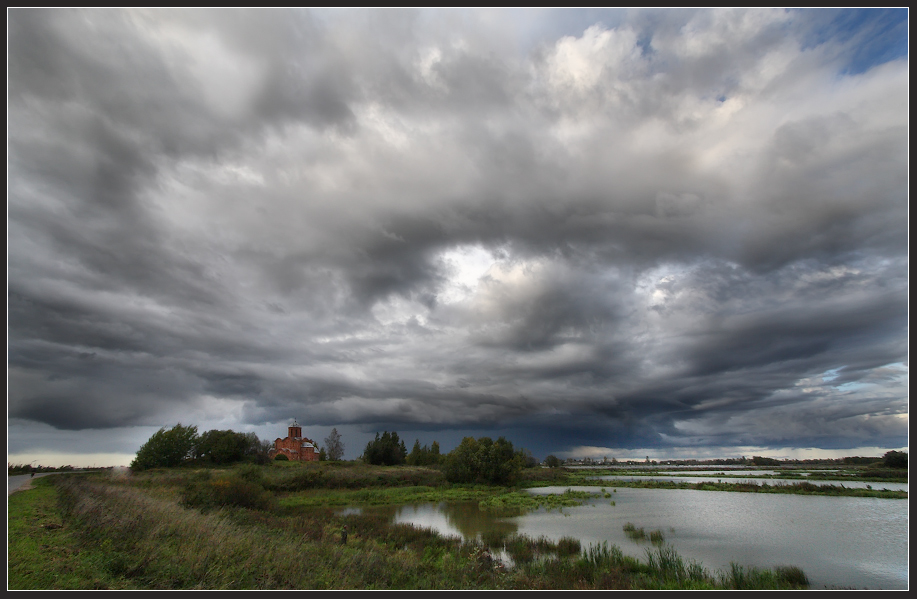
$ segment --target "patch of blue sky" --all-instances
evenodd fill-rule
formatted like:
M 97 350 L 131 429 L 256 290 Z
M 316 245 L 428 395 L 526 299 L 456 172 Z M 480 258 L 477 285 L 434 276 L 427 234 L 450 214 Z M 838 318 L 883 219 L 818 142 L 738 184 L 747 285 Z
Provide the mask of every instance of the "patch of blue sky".
M 836 368 L 825 371 L 822 377 L 823 381 L 827 383 L 837 378 L 840 368 Z
M 867 71 L 876 66 L 908 56 L 908 26 L 909 8 L 835 8 L 829 9 L 811 8 L 797 10 L 806 23 L 807 30 L 804 36 L 804 48 L 811 48 L 824 44 L 836 44 L 840 62 L 839 75 L 856 75 Z

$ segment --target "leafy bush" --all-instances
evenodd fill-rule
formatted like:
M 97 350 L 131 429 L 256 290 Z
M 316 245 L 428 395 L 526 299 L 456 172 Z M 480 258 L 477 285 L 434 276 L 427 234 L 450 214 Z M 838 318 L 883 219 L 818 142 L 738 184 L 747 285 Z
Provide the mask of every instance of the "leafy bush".
M 222 464 L 240 461 L 244 455 L 245 447 L 245 441 L 244 437 L 230 430 L 211 430 L 200 435 L 196 447 L 196 456 L 204 461 L 215 464 Z
M 212 430 L 198 435 L 196 426 L 184 426 L 179 423 L 171 429 L 162 428 L 151 436 L 147 442 L 142 445 L 131 465 L 131 469 L 137 471 L 163 467 L 175 467 L 195 459 L 204 464 L 219 465 L 243 461 L 252 461 L 262 464 L 268 463 L 268 445 L 260 441 L 254 432 L 244 433 L 228 430 Z
M 888 468 L 908 468 L 908 456 L 907 452 L 889 451 L 883 457 L 883 464 Z
M 488 437 L 482 437 L 477 440 L 471 437 L 465 437 L 456 449 L 446 455 L 443 465 L 443 472 L 448 482 L 461 483 L 472 483 L 502 485 L 512 484 L 517 478 L 523 466 L 522 456 L 514 451 L 512 443 L 501 436 L 496 442 Z
M 131 470 L 143 470 L 160 467 L 174 467 L 179 465 L 193 457 L 198 438 L 196 426 L 184 426 L 179 423 L 169 430 L 162 428 L 151 436 L 149 440 L 141 446 L 135 458 L 130 465 Z

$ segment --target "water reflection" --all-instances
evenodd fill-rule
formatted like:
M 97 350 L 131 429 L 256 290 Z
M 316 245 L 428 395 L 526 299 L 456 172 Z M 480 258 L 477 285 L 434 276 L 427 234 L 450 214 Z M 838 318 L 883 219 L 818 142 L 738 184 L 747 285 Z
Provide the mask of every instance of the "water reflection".
M 458 537 L 465 539 L 480 539 L 484 533 L 500 532 L 508 535 L 518 531 L 518 522 L 509 514 L 497 514 L 479 509 L 477 502 L 442 502 L 394 506 L 378 506 L 363 508 L 348 508 L 339 512 L 341 515 L 369 513 L 395 524 L 403 523 L 435 530 L 443 535 Z
M 442 533 L 469 539 L 480 539 L 483 534 L 489 532 L 497 532 L 511 534 L 518 531 L 518 523 L 511 518 L 499 517 L 492 512 L 482 511 L 476 502 L 444 502 L 439 504 L 429 504 L 402 506 L 395 515 L 394 522 L 412 524 L 432 528 Z
M 480 511 L 475 503 L 448 503 L 376 508 L 370 510 L 386 514 L 390 521 L 431 528 L 443 534 L 478 540 L 487 532 L 519 533 L 534 538 L 544 536 L 556 542 L 564 536 L 578 538 L 584 547 L 604 542 L 619 546 L 625 553 L 643 559 L 649 543 L 632 541 L 622 529 L 629 522 L 650 532 L 658 529 L 685 560 L 697 560 L 710 570 L 727 569 L 732 561 L 746 566 L 767 567 L 790 564 L 801 567 L 809 577 L 813 588 L 900 589 L 908 588 L 908 509 L 907 500 L 676 490 L 617 488 L 608 499 L 600 496 L 579 507 L 551 511 L 543 510 L 511 517 Z M 563 493 L 567 486 L 532 490 L 538 493 Z

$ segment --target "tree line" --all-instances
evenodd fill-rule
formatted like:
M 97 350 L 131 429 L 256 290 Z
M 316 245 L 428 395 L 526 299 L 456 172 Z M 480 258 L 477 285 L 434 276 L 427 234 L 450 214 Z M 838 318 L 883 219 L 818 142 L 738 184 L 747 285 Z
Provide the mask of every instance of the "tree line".
M 412 451 L 408 453 L 404 442 L 396 432 L 376 433 L 375 439 L 368 443 L 361 458 L 368 464 L 392 466 L 402 464 L 422 466 L 439 466 L 447 481 L 455 483 L 471 483 L 505 485 L 514 483 L 523 468 L 537 465 L 530 453 L 524 449 L 516 450 L 510 441 L 502 437 L 495 441 L 488 437 L 465 437 L 455 449 L 447 454 L 441 454 L 439 443 L 435 441 L 429 446 L 421 446 L 419 440 L 415 440 Z
M 130 469 L 138 471 L 152 468 L 173 467 L 193 463 L 203 465 L 222 465 L 241 462 L 251 462 L 264 465 L 270 461 L 269 452 L 273 447 L 273 443 L 266 440 L 260 440 L 254 432 L 243 433 L 230 430 L 210 430 L 198 435 L 198 426 L 178 424 L 171 428 L 162 428 L 151 436 L 139 449 L 135 458 L 130 465 Z M 345 446 L 336 428 L 333 428 L 319 452 L 320 461 L 342 459 Z
M 160 467 L 175 467 L 191 462 L 205 464 L 220 465 L 244 461 L 251 461 L 257 463 L 268 463 L 267 451 L 273 446 L 268 442 L 262 442 L 254 432 L 245 433 L 228 430 L 211 430 L 198 435 L 197 426 L 186 426 L 179 423 L 170 429 L 162 428 L 151 436 L 140 448 L 130 466 L 131 470 L 143 470 Z
M 503 437 L 494 440 L 488 437 L 465 437 L 451 453 L 441 454 L 438 442 L 422 446 L 416 439 L 410 454 L 397 432 L 384 431 L 368 443 L 361 457 L 364 462 L 375 465 L 395 466 L 400 464 L 439 467 L 448 482 L 505 485 L 515 482 L 523 468 L 535 466 L 536 462 L 528 451 L 514 448 L 512 443 Z M 230 430 L 211 430 L 198 435 L 198 427 L 179 424 L 169 429 L 163 428 L 155 433 L 142 445 L 130 466 L 134 470 L 178 466 L 190 463 L 205 465 L 221 465 L 245 461 L 263 464 L 269 463 L 270 442 L 259 440 L 255 432 L 243 433 Z M 321 459 L 342 459 L 344 445 L 337 430 L 333 429 L 319 453 Z

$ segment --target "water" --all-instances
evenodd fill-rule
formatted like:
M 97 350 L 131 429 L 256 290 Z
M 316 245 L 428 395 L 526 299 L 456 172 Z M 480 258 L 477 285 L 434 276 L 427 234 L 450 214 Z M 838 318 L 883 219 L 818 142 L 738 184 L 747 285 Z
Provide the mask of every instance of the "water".
M 831 480 L 810 480 L 751 477 L 747 478 L 737 477 L 732 473 L 728 476 L 718 476 L 714 475 L 702 476 L 629 475 L 611 475 L 595 477 L 595 480 L 614 481 L 612 480 L 633 481 L 648 480 L 674 482 L 696 483 L 707 482 L 723 482 L 732 484 L 743 483 L 767 484 L 772 486 L 781 484 L 790 486 L 794 483 L 805 482 L 815 485 L 826 485 L 843 486 L 849 488 L 868 488 L 878 490 L 895 490 L 908 491 L 908 483 L 892 482 L 867 482 L 852 480 L 837 481 Z
M 432 528 L 444 534 L 473 539 L 490 530 L 519 533 L 534 538 L 545 536 L 556 541 L 565 536 L 578 538 L 584 546 L 606 542 L 619 546 L 625 553 L 643 559 L 649 542 L 634 542 L 623 533 L 623 525 L 629 522 L 649 532 L 661 529 L 666 539 L 686 561 L 696 560 L 709 570 L 727 570 L 731 562 L 763 568 L 785 565 L 799 566 L 808 575 L 812 588 L 908 589 L 908 505 L 906 500 L 696 491 L 618 488 L 609 499 L 598 496 L 583 506 L 555 511 L 540 510 L 519 517 L 498 517 L 479 510 L 475 504 L 428 504 L 388 508 L 394 521 Z M 534 490 L 539 493 L 561 492 L 569 486 Z M 572 487 L 578 490 L 596 491 L 595 487 Z

